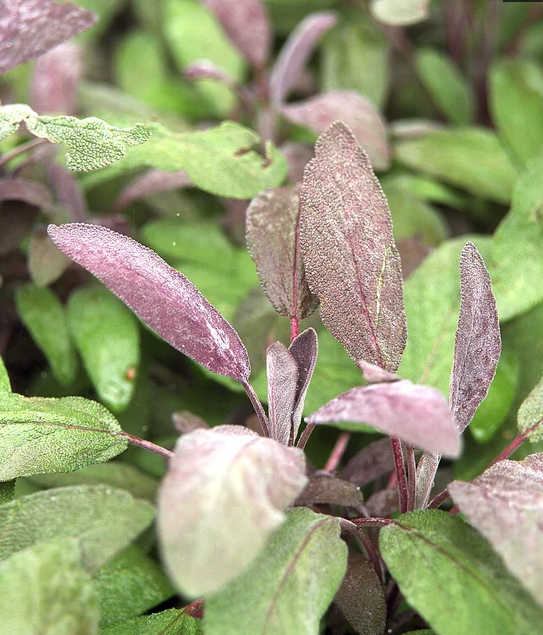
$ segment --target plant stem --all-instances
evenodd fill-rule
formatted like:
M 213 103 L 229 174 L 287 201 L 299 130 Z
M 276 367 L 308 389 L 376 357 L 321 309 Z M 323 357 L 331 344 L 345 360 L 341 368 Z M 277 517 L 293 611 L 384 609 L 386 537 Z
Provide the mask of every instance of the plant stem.
M 368 557 L 373 566 L 378 577 L 381 581 L 381 583 L 384 583 L 384 567 L 379 552 L 367 534 L 359 527 L 347 519 L 339 519 L 340 525 L 342 529 L 348 531 L 353 535 L 361 542 Z
M 324 472 L 334 472 L 341 460 L 346 449 L 351 435 L 347 432 L 343 432 L 339 437 L 334 447 L 324 468 Z
M 442 491 L 433 498 L 428 505 L 427 508 L 431 509 L 435 508 L 435 509 L 439 508 L 439 506 L 449 498 L 449 494 L 447 489 L 445 489 Z
M 350 522 L 358 526 L 377 527 L 383 527 L 393 523 L 394 521 L 388 518 L 368 517 L 360 517 L 362 518 L 349 519 L 349 523 Z
M 38 139 L 34 139 L 26 143 L 19 145 L 9 152 L 0 157 L 0 168 L 6 164 L 14 158 L 38 146 L 48 142 L 48 139 L 39 138 Z
M 290 321 L 291 335 L 290 334 L 291 339 L 291 343 L 298 336 L 299 332 L 299 322 L 298 318 L 294 317 L 292 317 Z
M 200 598 L 187 605 L 183 610 L 183 615 L 194 616 L 194 614 L 199 612 L 202 610 L 204 603 L 204 598 Z
M 410 511 L 414 510 L 415 506 L 416 488 L 417 483 L 416 478 L 416 468 L 415 451 L 414 447 L 408 445 L 406 448 L 407 468 L 408 487 L 407 496 L 407 510 Z
M 296 446 L 297 447 L 302 450 L 304 449 L 311 434 L 315 428 L 316 424 L 310 422 L 304 429 L 300 437 Z
M 142 448 L 150 451 L 168 460 L 174 456 L 173 452 L 155 444 L 150 441 L 136 437 L 125 432 L 123 432 L 118 436 L 122 436 L 128 439 L 131 444 Z
M 252 386 L 249 382 L 243 382 L 242 384 L 251 402 L 256 413 L 260 423 L 265 436 L 269 437 L 271 436 L 270 431 L 268 420 L 262 405 Z
M 391 437 L 391 441 L 395 464 L 395 468 L 397 477 L 399 497 L 400 510 L 403 515 L 408 509 L 408 496 L 406 476 L 402 443 L 398 437 Z

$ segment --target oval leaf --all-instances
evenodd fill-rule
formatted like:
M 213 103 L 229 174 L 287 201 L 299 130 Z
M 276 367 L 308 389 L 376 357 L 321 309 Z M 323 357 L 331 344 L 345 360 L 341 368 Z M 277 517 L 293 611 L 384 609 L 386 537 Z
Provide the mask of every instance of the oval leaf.
M 296 402 L 298 379 L 298 367 L 294 358 L 287 348 L 279 342 L 275 342 L 267 350 L 266 356 L 267 360 L 268 394 L 270 434 L 271 438 L 284 445 L 288 445 L 292 440 L 292 418 Z

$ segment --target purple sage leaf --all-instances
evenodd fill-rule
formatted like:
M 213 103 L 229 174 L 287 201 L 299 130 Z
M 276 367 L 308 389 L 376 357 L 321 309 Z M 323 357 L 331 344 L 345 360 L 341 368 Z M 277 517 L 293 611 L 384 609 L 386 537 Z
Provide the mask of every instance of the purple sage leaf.
M 79 184 L 73 174 L 63 166 L 53 162 L 48 167 L 48 175 L 51 186 L 59 203 L 69 211 L 71 219 L 75 222 L 84 222 L 87 218 L 87 208 L 83 193 Z
M 340 475 L 342 479 L 350 481 L 362 487 L 394 471 L 394 457 L 392 451 L 390 440 L 386 438 L 371 443 L 355 455 L 349 462 L 343 470 Z
M 277 312 L 283 316 L 300 320 L 310 316 L 319 302 L 311 293 L 307 284 L 300 249 L 299 231 L 300 213 L 300 203 L 298 187 L 286 187 L 275 190 L 267 190 L 255 198 L 248 207 L 246 215 L 246 236 L 248 250 L 257 267 L 257 274 L 267 296 Z
M 494 377 L 501 350 L 501 341 L 498 317 L 490 276 L 483 260 L 474 244 L 468 241 L 463 249 L 460 262 L 461 302 L 459 318 L 455 341 L 454 360 L 451 376 L 449 399 L 454 420 L 460 432 L 464 431 L 471 421 L 478 407 L 483 400 Z
M 339 121 L 323 132 L 316 145 L 316 157 L 306 167 L 301 195 L 301 210 L 300 227 L 302 255 L 309 287 L 321 302 L 321 317 L 326 327 L 342 344 L 355 362 L 362 359 L 393 373 L 397 369 L 406 343 L 406 321 L 403 297 L 401 264 L 392 233 L 392 223 L 386 199 L 371 167 L 368 157 L 358 145 L 352 132 Z
M 175 189 L 188 187 L 192 184 L 185 171 L 168 172 L 156 169 L 152 169 L 138 177 L 127 186 L 121 193 L 114 206 L 114 212 L 119 213 L 130 204 L 136 201 L 151 195 Z
M 543 453 L 527 457 L 523 462 L 505 460 L 493 465 L 471 483 L 456 481 L 450 484 L 448 489 L 455 503 L 473 526 L 489 541 L 493 548 L 501 557 L 509 570 L 529 592 L 538 603 L 543 607 L 543 513 Z
M 318 352 L 318 345 L 317 334 L 313 328 L 308 328 L 296 337 L 290 344 L 289 350 L 296 362 L 298 369 L 298 380 L 296 390 L 296 399 L 292 419 L 293 423 L 291 444 L 295 442 L 301 422 L 307 391 L 315 368 Z
M 210 430 L 197 430 L 180 438 L 159 495 L 159 533 L 163 557 L 173 579 L 184 594 L 193 597 L 216 591 L 245 570 L 261 550 L 271 532 L 281 525 L 285 518 L 283 510 L 290 506 L 307 482 L 304 455 L 300 450 L 286 447 L 271 439 L 263 438 L 244 428 L 229 426 L 220 426 Z
M 371 495 L 367 500 L 365 504 L 367 512 L 370 516 L 377 517 L 392 517 L 393 514 L 399 510 L 399 495 L 397 486 L 392 487 L 380 490 Z
M 426 452 L 422 454 L 417 467 L 416 476 L 415 509 L 424 509 L 427 507 L 431 492 L 434 486 L 434 481 L 440 461 L 440 455 Z
M 21 179 L 6 178 L 0 180 L 0 204 L 4 201 L 21 201 L 27 204 L 40 208 L 46 208 L 51 206 L 52 202 L 52 198 L 49 191 L 41 184 L 33 181 Z
M 210 370 L 227 376 L 244 383 L 248 381 L 250 366 L 246 350 L 234 329 L 186 277 L 171 267 L 154 252 L 131 239 L 103 227 L 87 224 L 74 223 L 61 226 L 49 225 L 48 232 L 53 241 L 66 255 L 93 274 L 122 300 L 149 326 L 174 347 Z
M 298 379 L 298 366 L 293 356 L 285 346 L 279 342 L 274 342 L 267 350 L 267 367 L 268 389 L 269 418 L 270 434 L 271 438 L 284 445 L 288 445 L 292 438 L 292 416 L 295 408 Z
M 350 507 L 359 507 L 363 502 L 363 495 L 359 487 L 352 483 L 337 478 L 327 473 L 316 473 L 310 477 L 308 483 L 296 500 L 296 505 L 301 506 L 307 506 L 317 504 L 325 504 L 338 505 Z
M 0 74 L 41 55 L 91 27 L 98 19 L 95 14 L 70 2 L 56 2 L 52 0 L 8 0 L 0 3 Z
M 338 90 L 315 96 L 303 101 L 286 104 L 282 108 L 282 114 L 291 122 L 308 128 L 318 134 L 324 132 L 330 125 L 339 120 L 343 122 L 351 129 L 360 145 L 367 154 L 374 169 L 385 170 L 390 166 L 390 149 L 387 139 L 386 124 L 378 110 L 371 102 L 354 91 Z
M 312 13 L 304 19 L 291 34 L 281 50 L 273 69 L 270 79 L 270 95 L 273 104 L 278 107 L 282 104 L 302 74 L 309 59 L 320 38 L 336 23 L 337 19 L 335 14 L 331 12 Z
M 380 367 L 361 360 L 356 364 L 362 371 L 364 379 L 370 384 L 375 383 L 393 382 L 401 379 L 398 375 L 384 370 Z
M 457 458 L 461 448 L 460 436 L 455 426 L 445 398 L 440 392 L 430 387 L 412 384 L 404 379 L 396 382 L 376 384 L 354 388 L 325 405 L 307 419 L 308 423 L 316 424 L 345 421 L 368 424 L 389 435 L 398 437 L 406 443 L 425 450 Z

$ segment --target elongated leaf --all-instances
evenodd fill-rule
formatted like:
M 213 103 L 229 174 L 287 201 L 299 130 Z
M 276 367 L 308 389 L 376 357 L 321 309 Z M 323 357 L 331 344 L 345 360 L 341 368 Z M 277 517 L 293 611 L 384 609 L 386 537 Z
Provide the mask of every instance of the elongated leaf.
M 298 187 L 288 187 L 264 192 L 253 200 L 247 210 L 246 225 L 248 250 L 257 267 L 258 276 L 268 298 L 278 313 L 287 317 L 301 319 L 308 317 L 315 309 L 318 301 L 311 293 L 307 285 L 303 263 L 300 251 L 299 223 L 300 203 Z
M 114 210 L 118 213 L 133 202 L 154 194 L 175 189 L 188 187 L 191 183 L 190 179 L 184 171 L 168 172 L 161 170 L 153 169 L 140 176 L 139 176 L 122 191 L 115 204 Z
M 243 427 L 219 426 L 211 430 L 197 430 L 180 438 L 159 496 L 159 528 L 163 557 L 173 579 L 183 593 L 191 597 L 211 593 L 221 588 L 247 568 L 257 556 L 271 532 L 284 522 L 283 510 L 290 505 L 306 483 L 304 454 L 299 450 L 285 447 L 273 440 L 260 437 Z
M 368 445 L 355 455 L 349 462 L 343 470 L 340 475 L 342 479 L 348 480 L 362 487 L 381 477 L 391 473 L 394 469 L 394 460 L 389 439 L 381 439 Z
M 397 370 L 406 341 L 406 329 L 400 259 L 393 240 L 390 213 L 384 196 L 366 155 L 359 147 L 352 132 L 342 123 L 335 123 L 319 139 L 316 146 L 316 157 L 306 167 L 301 195 L 302 212 L 300 221 L 301 243 L 306 275 L 310 288 L 321 302 L 321 317 L 326 327 L 343 345 L 354 360 L 363 359 L 390 371 Z
M 316 514 L 307 509 L 298 508 L 290 511 L 287 516 L 287 521 L 273 536 L 252 566 L 233 583 L 207 600 L 204 616 L 204 632 L 208 635 L 253 635 L 260 632 L 269 635 L 313 635 L 318 632 L 320 619 L 333 599 L 345 573 L 347 550 L 339 535 L 339 524 L 331 517 Z
M 56 247 L 47 234 L 44 227 L 37 227 L 31 237 L 29 246 L 28 261 L 28 265 L 31 278 L 34 283 L 39 287 L 46 287 L 54 282 L 64 273 L 71 263 L 69 259 L 61 252 Z
M 420 22 L 428 18 L 430 0 L 372 0 L 370 6 L 371 13 L 375 19 L 386 24 L 394 26 L 406 26 Z
M 11 392 L 11 386 L 8 374 L 3 361 L 2 357 L 0 355 L 0 393 Z
M 5 481 L 13 478 L 37 474 L 73 471 L 90 464 L 107 461 L 125 450 L 128 444 L 117 421 L 104 407 L 97 403 L 80 397 L 50 398 L 33 397 L 28 399 L 20 394 L 0 393 L 0 480 Z
M 129 238 L 104 228 L 82 224 L 69 224 L 61 227 L 49 226 L 49 234 L 57 246 L 75 261 L 95 275 L 131 308 L 135 311 L 138 316 L 174 347 L 191 357 L 210 370 L 220 373 L 242 382 L 247 381 L 250 371 L 247 353 L 236 332 L 185 277 L 165 263 L 158 255 Z
M 70 296 L 67 313 L 68 321 L 75 343 L 85 367 L 101 401 L 115 412 L 122 412 L 129 404 L 135 389 L 135 376 L 138 371 L 140 354 L 139 331 L 138 325 L 132 313 L 114 296 L 101 286 L 78 289 Z
M 80 550 L 75 540 L 62 541 L 56 540 L 51 542 L 38 545 L 15 554 L 0 564 L 0 614 L 2 618 L 1 628 L 3 633 L 26 635 L 97 635 L 100 618 L 100 610 L 96 594 L 93 588 L 92 580 L 82 567 Z
M 277 107 L 284 102 L 302 74 L 311 55 L 318 42 L 325 32 L 329 30 L 336 22 L 335 14 L 331 12 L 312 13 L 304 19 L 290 35 L 279 55 L 274 66 L 270 79 L 270 93 L 272 101 Z
M 434 486 L 434 481 L 441 458 L 439 454 L 434 454 L 425 452 L 421 457 L 417 466 L 416 477 L 415 504 L 415 509 L 425 509 L 429 501 L 432 490 Z
M 454 362 L 451 377 L 449 401 L 455 423 L 461 433 L 469 425 L 478 407 L 486 396 L 489 387 L 494 377 L 501 350 L 501 339 L 496 304 L 492 291 L 492 283 L 484 262 L 475 245 L 468 241 L 462 251 L 460 263 L 461 293 L 461 302 L 459 318 L 455 341 Z
M 58 3 L 53 0 L 11 0 L 3 4 L 0 16 L 0 74 L 41 55 L 92 26 L 98 18 L 90 11 L 84 9 L 71 2 Z
M 148 502 L 134 498 L 126 492 L 103 486 L 78 486 L 50 490 L 28 495 L 0 507 L 0 562 L 13 554 L 32 546 L 49 540 L 75 538 L 80 544 L 84 567 L 92 573 L 101 568 L 108 560 L 125 547 L 153 521 L 154 509 Z
M 528 434 L 529 439 L 534 442 L 543 439 L 543 406 L 543 377 L 534 387 L 530 393 L 523 402 L 518 411 L 518 416 L 517 421 L 520 434 Z
M 325 504 L 355 507 L 362 505 L 363 501 L 363 495 L 359 487 L 352 483 L 336 478 L 330 474 L 326 473 L 316 473 L 310 477 L 308 483 L 296 500 L 296 505 L 307 506 L 318 504 Z
M 317 335 L 313 328 L 309 328 L 292 340 L 289 351 L 295 360 L 298 368 L 298 375 L 296 391 L 296 397 L 292 419 L 293 423 L 292 442 L 296 440 L 304 408 L 307 391 L 310 384 L 317 360 L 318 346 Z
M 39 208 L 48 208 L 52 203 L 52 198 L 49 191 L 42 185 L 36 182 L 24 179 L 8 178 L 0 179 L 0 203 L 7 200 L 17 200 Z
M 101 635 L 201 635 L 202 632 L 200 626 L 201 620 L 183 614 L 183 610 L 170 609 L 165 611 L 125 621 L 106 628 L 101 631 Z
M 482 537 L 464 521 L 447 513 L 432 510 L 407 514 L 381 531 L 380 540 L 381 553 L 407 601 L 440 635 L 487 635 L 490 631 L 503 635 L 533 635 L 541 626 L 542 614 L 538 607 L 507 572 L 501 561 Z
M 390 150 L 388 144 L 385 123 L 379 112 L 371 102 L 354 91 L 340 90 L 322 94 L 303 101 L 286 104 L 282 108 L 282 113 L 289 121 L 308 128 L 318 134 L 323 133 L 330 125 L 339 120 L 343 122 L 351 129 L 360 145 L 369 157 L 372 166 L 377 170 L 386 170 L 390 163 Z
M 437 452 L 454 457 L 459 455 L 461 446 L 459 435 L 449 411 L 446 399 L 435 389 L 425 386 L 416 385 L 404 380 L 391 383 L 384 383 L 355 388 L 341 395 L 321 408 L 307 419 L 308 423 L 324 423 L 338 421 L 348 421 L 368 424 L 387 434 L 398 437 L 409 444 L 431 452 Z
M 267 350 L 267 369 L 270 436 L 283 445 L 289 445 L 293 437 L 292 418 L 295 406 L 297 389 L 299 378 L 298 366 L 295 359 L 286 347 L 279 342 L 275 342 Z
M 490 543 L 494 549 L 502 558 L 508 569 L 529 592 L 539 605 L 543 607 L 543 561 L 541 557 L 543 550 L 543 454 L 535 454 L 520 462 L 506 460 L 493 465 L 471 483 L 456 481 L 450 484 L 448 488 L 454 501 L 469 521 Z
M 56 295 L 48 289 L 32 285 L 26 285 L 17 290 L 16 297 L 17 309 L 22 321 L 28 329 L 36 343 L 43 352 L 51 366 L 54 375 L 61 384 L 69 385 L 74 381 L 77 369 L 77 359 L 71 340 L 64 309 Z

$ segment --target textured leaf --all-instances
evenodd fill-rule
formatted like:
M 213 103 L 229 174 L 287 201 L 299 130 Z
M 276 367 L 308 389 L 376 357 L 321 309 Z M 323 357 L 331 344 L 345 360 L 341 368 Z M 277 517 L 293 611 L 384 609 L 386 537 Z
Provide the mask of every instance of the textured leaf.
M 501 350 L 501 339 L 496 304 L 492 291 L 492 283 L 484 262 L 475 245 L 469 241 L 463 249 L 460 261 L 461 301 L 458 325 L 455 338 L 454 361 L 451 377 L 449 401 L 454 421 L 460 432 L 464 431 L 471 421 L 478 407 L 484 399 L 495 374 Z
M 518 177 L 516 170 L 496 135 L 487 129 L 472 127 L 437 130 L 414 140 L 401 141 L 395 147 L 395 158 L 400 163 L 412 169 L 428 174 L 480 197 L 500 203 L 506 203 L 510 201 L 513 187 Z
M 397 374 L 389 372 L 376 365 L 361 360 L 356 364 L 362 371 L 363 377 L 368 384 L 381 383 L 386 383 L 395 382 L 401 379 Z
M 275 106 L 280 106 L 286 99 L 291 91 L 295 86 L 303 72 L 309 59 L 321 37 L 336 23 L 336 15 L 331 12 L 312 13 L 304 19 L 289 36 L 276 61 L 270 79 L 270 94 L 272 102 Z
M 246 225 L 248 250 L 257 267 L 258 276 L 268 298 L 278 313 L 287 317 L 301 319 L 308 317 L 315 309 L 318 301 L 311 293 L 307 284 L 299 244 L 299 222 L 300 206 L 299 193 L 297 187 L 289 187 L 264 192 L 253 200 L 247 210 Z
M 0 393 L 11 392 L 11 386 L 9 376 L 5 367 L 2 357 L 0 355 Z
M 362 487 L 394 471 L 394 459 L 389 439 L 381 439 L 368 445 L 358 452 L 347 464 L 340 475 L 342 479 L 348 480 Z
M 347 550 L 339 535 L 339 524 L 333 518 L 316 514 L 307 509 L 298 508 L 290 511 L 287 516 L 287 521 L 273 536 L 252 566 L 235 581 L 223 590 L 207 599 L 204 617 L 204 630 L 207 635 L 253 635 L 258 632 L 267 635 L 313 635 L 318 632 L 320 619 L 333 599 L 345 573 Z
M 543 207 L 543 157 L 539 157 L 530 163 L 515 185 L 510 211 L 498 227 L 493 238 L 490 265 L 490 269 L 495 279 L 494 287 L 500 320 L 506 321 L 527 311 L 543 300 L 543 289 L 539 283 L 543 274 L 543 261 L 540 254 L 543 247 L 542 219 Z
M 260 437 L 243 427 L 219 426 L 211 430 L 197 430 L 180 438 L 159 496 L 159 531 L 164 559 L 174 581 L 185 595 L 196 596 L 218 590 L 246 569 L 259 553 L 270 533 L 284 522 L 283 510 L 290 505 L 306 483 L 304 454 L 299 450 L 285 447 L 273 440 Z
M 396 371 L 406 342 L 406 330 L 400 259 L 393 240 L 390 213 L 384 196 L 366 155 L 357 144 L 353 134 L 342 123 L 335 123 L 319 139 L 316 146 L 316 157 L 306 167 L 301 197 L 302 210 L 300 226 L 302 252 L 309 286 L 321 303 L 321 317 L 326 327 L 344 346 L 354 360 L 363 359 L 390 371 Z
M 363 504 L 363 496 L 360 488 L 352 483 L 336 478 L 330 474 L 326 473 L 316 473 L 310 477 L 308 483 L 296 500 L 296 505 L 303 506 L 308 506 L 316 504 L 323 504 L 338 505 L 352 507 L 356 507 Z
M 406 26 L 420 22 L 428 18 L 430 0 L 371 0 L 370 9 L 372 16 L 379 21 L 392 26 Z
M 43 227 L 38 227 L 31 236 L 28 254 L 28 265 L 31 278 L 34 283 L 39 287 L 46 287 L 56 281 L 67 269 L 71 263 L 69 259 L 60 251 L 57 248 L 51 240 Z
M 2 632 L 20 635 L 97 635 L 100 616 L 100 610 L 91 579 L 81 565 L 80 550 L 75 540 L 63 541 L 59 540 L 38 545 L 15 554 L 0 564 L 0 615 L 2 615 Z
M 347 571 L 340 588 L 335 598 L 335 602 L 350 624 L 359 635 L 382 635 L 385 630 L 386 616 L 386 604 L 381 583 L 377 576 L 373 565 L 358 552 L 349 552 Z
M 19 477 L 37 474 L 72 471 L 91 464 L 107 461 L 125 450 L 128 444 L 117 421 L 104 407 L 97 403 L 80 397 L 50 398 L 34 397 L 28 398 L 14 393 L 0 393 L 0 479 L 4 481 Z
M 95 286 L 77 289 L 69 298 L 67 310 L 68 321 L 75 345 L 81 356 L 84 365 L 101 401 L 115 412 L 121 412 L 127 407 L 133 396 L 135 388 L 135 376 L 138 372 L 140 356 L 139 327 L 132 313 L 113 295 L 101 286 Z
M 292 418 L 295 406 L 297 389 L 299 378 L 298 365 L 293 356 L 285 346 L 279 342 L 274 342 L 267 350 L 267 366 L 269 415 L 270 437 L 284 445 L 289 445 L 293 440 Z
M 34 340 L 46 357 L 57 380 L 63 385 L 69 385 L 74 381 L 77 370 L 77 358 L 70 337 L 64 309 L 56 295 L 48 289 L 28 284 L 18 289 L 16 293 L 16 302 L 19 315 Z
M 355 388 L 341 395 L 321 408 L 307 419 L 308 423 L 324 423 L 336 421 L 358 422 L 368 424 L 387 434 L 398 437 L 409 444 L 431 452 L 437 452 L 454 457 L 459 455 L 461 446 L 459 435 L 449 411 L 446 399 L 435 389 L 425 386 L 416 385 L 404 380 L 391 383 L 384 383 Z
M 543 550 L 543 454 L 534 454 L 519 462 L 506 460 L 493 465 L 471 483 L 456 481 L 450 484 L 448 488 L 455 503 L 473 526 L 489 541 L 493 548 L 501 557 L 509 570 L 527 590 L 538 604 L 543 607 L 543 561 L 541 557 Z
M 131 308 L 135 311 L 138 316 L 170 344 L 210 370 L 220 373 L 242 382 L 246 382 L 250 373 L 249 362 L 245 348 L 234 330 L 185 277 L 165 263 L 159 256 L 131 239 L 101 227 L 78 224 L 69 224 L 61 227 L 49 226 L 49 234 L 57 246 L 75 261 L 95 275 Z
M 170 609 L 162 612 L 125 621 L 106 628 L 101 631 L 101 635 L 201 635 L 200 625 L 201 620 L 183 614 L 183 610 Z
M 487 635 L 490 631 L 504 635 L 533 635 L 540 627 L 543 614 L 508 573 L 497 555 L 493 553 L 487 542 L 472 528 L 458 517 L 443 512 L 430 510 L 408 514 L 381 530 L 379 543 L 383 557 L 406 600 L 440 635 Z
M 291 122 L 308 128 L 318 134 L 323 133 L 330 125 L 339 120 L 343 122 L 351 129 L 360 145 L 367 154 L 373 167 L 377 170 L 386 170 L 390 163 L 390 150 L 388 144 L 385 123 L 379 112 L 371 102 L 354 91 L 339 90 L 312 97 L 304 101 L 291 103 L 284 105 L 281 112 Z
M 161 170 L 153 169 L 139 176 L 123 190 L 116 201 L 114 209 L 117 213 L 121 211 L 129 205 L 136 201 L 151 195 L 174 189 L 183 188 L 190 186 L 191 182 L 186 173 L 182 171 L 172 172 L 168 172 Z
M 10 502 L 14 498 L 16 479 L 0 483 L 0 505 Z
M 0 510 L 0 560 L 4 560 L 12 555 L 36 544 L 55 539 L 77 539 L 81 548 L 83 564 L 89 572 L 96 572 L 112 557 L 124 548 L 153 521 L 154 509 L 148 502 L 134 498 L 126 492 L 102 486 L 77 486 L 44 491 L 22 497 L 2 506 Z
M 41 55 L 92 26 L 97 21 L 97 16 L 71 2 L 58 3 L 51 0 L 9 0 L 2 8 L 0 15 L 0 74 Z
M 39 183 L 23 179 L 9 178 L 0 179 L 0 203 L 7 200 L 18 200 L 30 205 L 41 208 L 47 208 L 51 206 L 52 200 L 50 193 L 46 188 Z
M 298 369 L 298 377 L 296 391 L 296 399 L 292 419 L 293 423 L 292 442 L 296 440 L 304 408 L 307 391 L 313 375 L 317 359 L 318 347 L 317 335 L 313 328 L 308 328 L 292 340 L 289 351 L 296 362 Z
M 536 385 L 520 406 L 517 419 L 518 429 L 521 434 L 525 434 L 532 430 L 528 435 L 528 439 L 533 442 L 540 441 L 543 439 L 543 426 L 540 424 L 543 423 L 543 377 Z
M 259 69 L 264 66 L 268 58 L 271 41 L 270 23 L 264 3 L 259 0 L 203 0 L 204 4 L 216 15 L 228 37 L 244 56 L 250 61 L 253 66 Z

